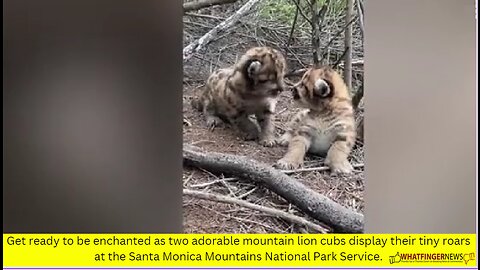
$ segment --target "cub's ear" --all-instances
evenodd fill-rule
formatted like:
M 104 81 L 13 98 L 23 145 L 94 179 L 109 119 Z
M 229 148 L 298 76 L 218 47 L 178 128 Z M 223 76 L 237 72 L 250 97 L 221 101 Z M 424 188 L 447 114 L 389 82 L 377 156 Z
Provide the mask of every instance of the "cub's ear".
M 260 61 L 256 60 L 251 60 L 253 61 L 248 61 L 246 65 L 247 75 L 249 78 L 253 78 L 260 70 L 262 65 Z
M 325 98 L 329 97 L 333 94 L 333 90 L 328 82 L 322 79 L 317 79 L 315 82 L 313 92 L 313 96 L 316 97 L 321 98 Z

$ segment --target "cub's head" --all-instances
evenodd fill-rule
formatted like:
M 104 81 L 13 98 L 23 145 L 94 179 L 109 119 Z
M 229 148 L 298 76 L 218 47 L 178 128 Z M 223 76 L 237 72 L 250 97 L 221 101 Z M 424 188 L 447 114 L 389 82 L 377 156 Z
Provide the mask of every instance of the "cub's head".
M 238 76 L 236 79 L 243 81 L 245 94 L 254 96 L 275 97 L 282 91 L 286 89 L 284 78 L 286 67 L 286 63 L 285 59 L 281 53 L 273 48 L 265 47 L 255 47 L 248 50 L 241 58 L 235 66 Z
M 333 106 L 335 102 L 344 101 L 350 101 L 351 99 L 349 92 L 346 85 L 340 75 L 332 68 L 325 66 L 326 67 L 315 68 L 311 68 L 306 71 L 303 76 L 302 79 L 291 88 L 292 92 L 293 98 L 300 106 L 313 110 L 322 110 Z

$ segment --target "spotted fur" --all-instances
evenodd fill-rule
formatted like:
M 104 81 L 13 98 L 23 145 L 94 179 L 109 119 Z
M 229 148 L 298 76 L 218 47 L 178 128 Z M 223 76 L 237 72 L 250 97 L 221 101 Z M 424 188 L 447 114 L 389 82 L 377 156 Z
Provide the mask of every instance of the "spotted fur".
M 349 91 L 341 76 L 330 67 L 321 67 L 308 69 L 300 81 L 292 87 L 292 95 L 297 104 L 306 109 L 297 114 L 291 121 L 287 130 L 279 140 L 279 144 L 288 146 L 287 154 L 277 162 L 276 166 L 283 169 L 294 169 L 301 166 L 307 152 L 326 157 L 325 163 L 329 166 L 333 173 L 351 173 L 354 167 L 349 163 L 348 157 L 354 145 L 356 136 L 354 112 Z
M 279 93 L 286 89 L 284 78 L 286 67 L 285 59 L 279 51 L 268 47 L 254 47 L 247 51 L 234 66 L 217 70 L 210 75 L 199 98 L 193 100 L 192 105 L 204 114 L 208 128 L 212 130 L 217 126 L 223 123 L 233 124 L 243 133 L 246 140 L 258 139 L 263 146 L 273 146 L 276 142 L 274 134 L 274 120 L 275 108 Z M 253 114 L 256 118 L 256 123 L 250 118 Z

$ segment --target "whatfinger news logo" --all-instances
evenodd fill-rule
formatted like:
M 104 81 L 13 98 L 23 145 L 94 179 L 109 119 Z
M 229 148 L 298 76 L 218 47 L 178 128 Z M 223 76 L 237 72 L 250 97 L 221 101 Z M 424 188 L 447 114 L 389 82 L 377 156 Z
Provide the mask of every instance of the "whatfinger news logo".
M 397 252 L 394 256 L 389 256 L 389 260 L 390 264 L 403 263 L 432 263 L 430 262 L 453 263 L 464 262 L 466 266 L 470 262 L 475 260 L 475 253 L 414 253 L 403 253 Z

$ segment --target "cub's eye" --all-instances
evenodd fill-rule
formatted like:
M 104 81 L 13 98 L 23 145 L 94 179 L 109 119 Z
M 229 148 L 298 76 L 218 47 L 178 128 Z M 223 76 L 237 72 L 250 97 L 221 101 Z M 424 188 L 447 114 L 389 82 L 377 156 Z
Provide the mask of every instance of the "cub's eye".
M 258 80 L 259 83 L 264 83 L 268 82 L 268 79 L 263 79 L 265 80 Z

